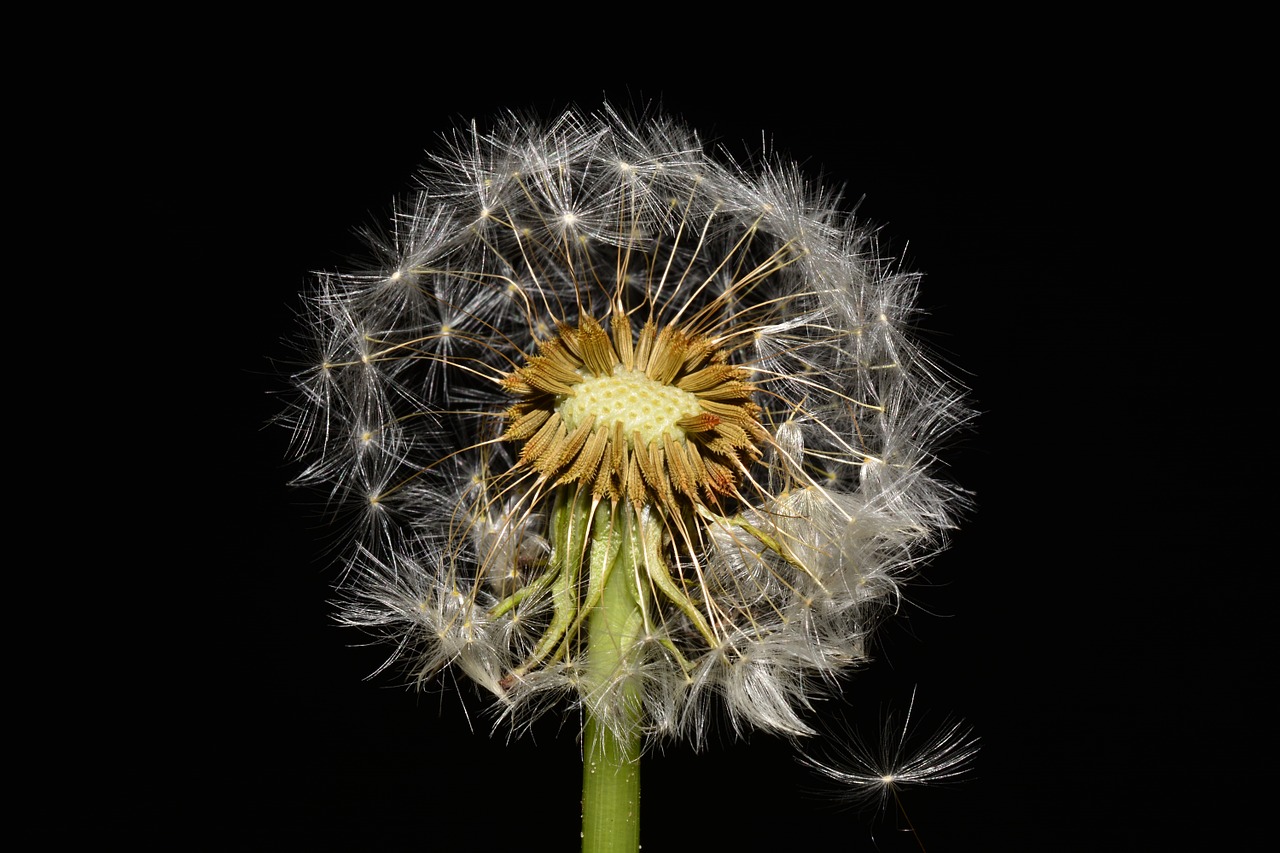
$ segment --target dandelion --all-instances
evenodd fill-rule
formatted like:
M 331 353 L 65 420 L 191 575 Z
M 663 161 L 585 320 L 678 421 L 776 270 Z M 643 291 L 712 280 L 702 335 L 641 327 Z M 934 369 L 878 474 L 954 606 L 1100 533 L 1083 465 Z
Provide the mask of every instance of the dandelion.
M 835 197 L 805 183 L 795 167 L 770 161 L 753 169 L 709 155 L 694 134 L 658 114 L 629 120 L 607 105 L 598 115 L 567 112 L 548 124 L 508 117 L 487 133 L 473 126 L 447 138 L 387 231 L 369 234 L 379 261 L 366 271 L 320 276 L 305 316 L 310 366 L 295 375 L 298 399 L 289 413 L 304 484 L 322 485 L 350 517 L 352 534 L 340 583 L 342 623 L 382 635 L 419 681 L 450 668 L 471 677 L 517 729 L 549 709 L 580 709 L 585 717 L 586 779 L 600 763 L 634 769 L 646 738 L 705 740 L 716 708 L 738 732 L 754 726 L 793 737 L 812 733 L 802 715 L 842 671 L 865 660 L 867 636 L 918 562 L 940 547 L 959 498 L 934 470 L 937 443 L 966 415 L 958 392 L 908 334 L 917 280 L 878 258 L 874 239 L 837 210 Z

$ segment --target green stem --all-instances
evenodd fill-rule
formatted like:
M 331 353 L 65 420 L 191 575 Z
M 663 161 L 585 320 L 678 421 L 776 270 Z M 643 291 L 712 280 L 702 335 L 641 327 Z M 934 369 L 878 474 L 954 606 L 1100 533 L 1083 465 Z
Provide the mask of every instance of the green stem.
M 639 818 L 641 731 L 639 690 L 630 672 L 635 643 L 643 628 L 643 616 L 637 597 L 637 570 L 644 559 L 641 538 L 652 531 L 642 529 L 629 505 L 611 509 L 603 506 L 597 509 L 592 537 L 591 575 L 603 582 L 603 592 L 588 619 L 586 686 L 587 692 L 583 784 L 583 853 L 636 853 L 639 849 Z
M 631 732 L 625 741 L 618 738 L 605 723 L 590 714 L 587 719 L 584 748 L 583 817 L 582 853 L 636 853 L 639 849 L 640 740 L 638 732 Z

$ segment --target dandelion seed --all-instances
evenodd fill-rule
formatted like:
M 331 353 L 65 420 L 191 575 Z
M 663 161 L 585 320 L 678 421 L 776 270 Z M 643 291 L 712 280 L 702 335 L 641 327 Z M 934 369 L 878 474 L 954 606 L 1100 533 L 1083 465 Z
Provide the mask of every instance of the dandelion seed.
M 836 795 L 852 806 L 885 808 L 890 798 L 897 800 L 899 792 L 906 788 L 956 781 L 967 774 L 978 751 L 979 741 L 971 727 L 961 721 L 948 718 L 930 734 L 922 735 L 918 726 L 912 721 L 916 696 L 914 690 L 906 712 L 900 723 L 890 712 L 884 716 L 878 743 L 870 744 L 849 725 L 843 725 L 827 755 L 819 758 L 803 753 L 799 760 L 840 784 Z

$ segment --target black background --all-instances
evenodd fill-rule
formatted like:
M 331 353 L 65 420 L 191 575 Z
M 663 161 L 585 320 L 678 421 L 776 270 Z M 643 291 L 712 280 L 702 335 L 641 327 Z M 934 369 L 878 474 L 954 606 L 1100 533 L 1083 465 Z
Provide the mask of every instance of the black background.
M 311 270 L 341 268 L 362 249 L 355 228 L 383 220 L 441 131 L 509 108 L 551 114 L 565 105 L 654 101 L 737 154 L 760 150 L 761 133 L 814 176 L 845 188 L 845 203 L 881 231 L 881 249 L 922 274 L 925 339 L 969 387 L 979 418 L 947 455 L 955 481 L 974 493 L 975 510 L 911 588 L 901 615 L 882 628 L 874 662 L 847 679 L 844 699 L 821 705 L 822 721 L 846 715 L 873 741 L 882 708 L 904 709 L 913 691 L 925 731 L 948 715 L 963 717 L 983 740 L 971 780 L 953 787 L 904 792 L 903 805 L 929 850 L 1056 850 L 1152 839 L 1160 827 L 1133 796 L 1132 773 L 1152 773 L 1168 742 L 1195 724 L 1189 706 L 1163 701 L 1171 642 L 1194 661 L 1193 643 L 1172 637 L 1168 619 L 1190 570 L 1157 555 L 1142 530 L 1173 477 L 1152 479 L 1164 456 L 1127 430 L 1126 418 L 1173 385 L 1132 330 L 1159 324 L 1144 281 L 1115 266 L 1112 221 L 1133 206 L 1131 116 L 1072 81 L 1038 70 L 939 77 L 891 89 L 853 68 L 793 85 L 699 78 L 647 86 L 560 85 L 505 72 L 501 85 L 425 74 L 356 74 L 342 87 L 300 71 L 266 75 L 250 85 L 204 80 L 187 93 L 190 106 L 141 144 L 157 181 L 149 215 L 176 275 L 196 276 L 199 299 L 172 310 L 194 313 L 186 385 L 172 409 L 203 428 L 168 436 L 184 453 L 173 461 L 209 501 L 180 513 L 192 552 L 173 567 L 185 606 L 181 635 L 194 663 L 164 668 L 167 688 L 146 712 L 168 728 L 160 750 L 182 793 L 174 806 L 193 830 L 246 849 L 492 849 L 575 850 L 580 776 L 576 718 L 546 719 L 524 738 L 510 741 L 469 686 L 446 680 L 414 693 L 386 674 L 367 680 L 384 655 L 331 622 L 329 537 L 308 496 L 288 487 L 287 430 L 267 423 L 284 405 L 297 310 Z M 791 744 L 759 734 L 735 742 L 727 733 L 698 754 L 674 743 L 645 759 L 642 823 L 644 849 L 771 851 L 821 844 L 840 850 L 918 850 L 900 815 L 839 811 L 839 792 L 797 764 Z

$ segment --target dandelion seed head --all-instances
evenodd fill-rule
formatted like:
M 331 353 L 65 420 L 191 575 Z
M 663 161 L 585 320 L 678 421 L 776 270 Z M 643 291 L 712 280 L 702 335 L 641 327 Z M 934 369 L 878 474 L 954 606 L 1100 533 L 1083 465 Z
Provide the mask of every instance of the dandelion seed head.
M 339 588 L 342 623 L 380 634 L 417 683 L 453 667 L 492 693 L 501 717 L 517 727 L 563 703 L 589 707 L 608 722 L 612 705 L 634 695 L 651 735 L 703 740 L 719 707 L 736 730 L 759 727 L 797 736 L 809 732 L 801 714 L 843 670 L 866 660 L 867 635 L 922 560 L 942 547 L 963 499 L 934 469 L 938 446 L 967 416 L 961 392 L 909 335 L 917 279 L 878 259 L 874 239 L 793 166 L 768 160 L 749 165 L 709 154 L 693 133 L 656 112 L 634 121 L 609 107 L 591 116 L 571 110 L 545 123 L 508 115 L 487 130 L 474 123 L 446 138 L 386 228 L 367 232 L 382 267 L 317 276 L 303 317 L 308 368 L 296 374 L 297 400 L 286 415 L 303 469 L 297 480 L 365 513 L 353 529 Z M 637 622 L 610 673 L 597 671 L 584 640 L 609 565 L 625 565 Z

